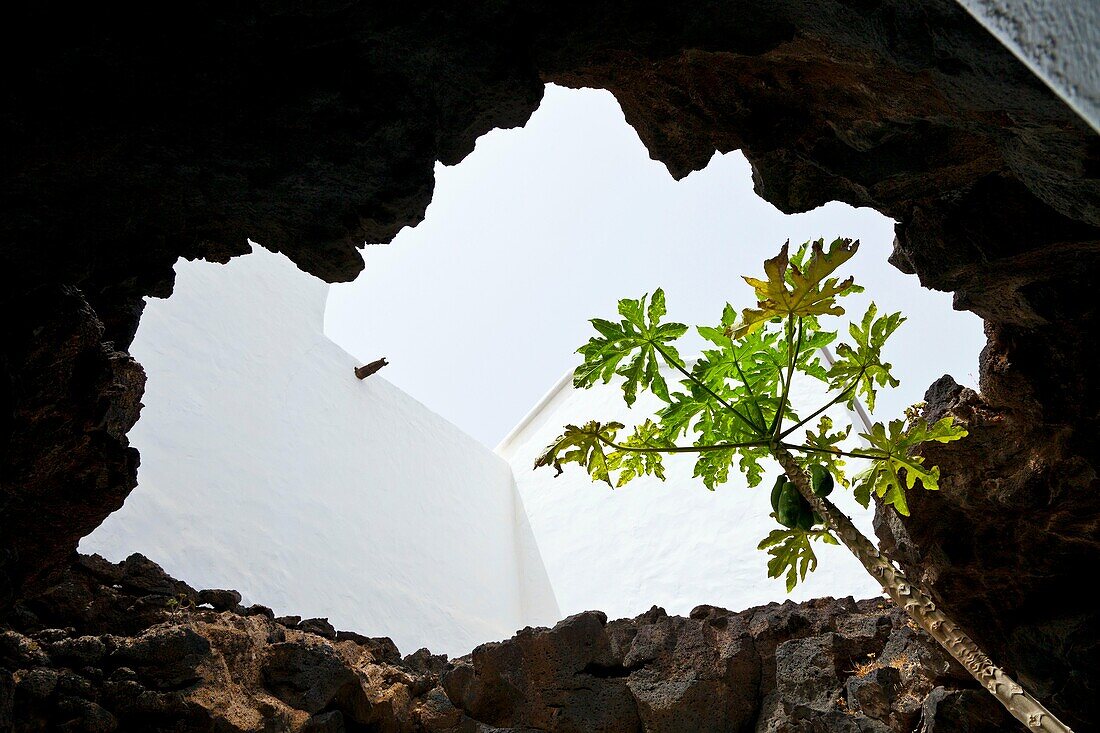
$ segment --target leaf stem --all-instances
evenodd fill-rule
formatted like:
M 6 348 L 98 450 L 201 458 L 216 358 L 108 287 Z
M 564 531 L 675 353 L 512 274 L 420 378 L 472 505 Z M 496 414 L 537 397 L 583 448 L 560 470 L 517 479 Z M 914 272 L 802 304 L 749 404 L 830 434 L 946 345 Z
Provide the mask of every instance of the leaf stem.
M 761 426 L 766 422 L 761 408 L 750 384 L 740 365 L 736 350 L 732 337 L 727 336 L 730 346 L 732 360 L 743 383 L 749 396 L 751 404 L 755 407 Z
M 863 367 L 860 372 L 850 385 L 843 390 L 832 400 L 806 418 L 800 421 L 778 435 L 780 439 L 784 438 L 794 431 L 810 422 L 816 417 L 844 399 L 848 392 L 854 388 L 857 388 L 860 381 L 864 375 L 867 367 Z
M 758 432 L 763 432 L 763 425 L 758 425 L 753 421 L 747 418 L 735 407 L 712 390 L 709 386 L 689 372 L 686 368 L 673 358 L 656 342 L 650 342 L 653 346 L 665 359 L 667 363 L 676 368 L 679 372 L 698 385 L 752 429 Z
M 768 431 L 769 435 L 778 438 L 784 412 L 786 408 L 789 392 L 793 378 L 794 367 L 797 360 L 797 352 L 801 348 L 802 332 L 802 318 L 798 317 L 797 328 L 794 324 L 793 316 L 789 316 L 787 332 L 788 362 L 787 377 L 783 385 L 783 390 L 776 414 Z M 796 330 L 797 332 L 797 345 L 793 345 Z
M 638 453 L 697 453 L 767 445 L 769 441 L 764 440 L 697 446 L 640 447 L 621 445 L 597 434 L 594 436 L 607 446 L 620 450 Z
M 813 447 L 804 445 L 780 442 L 778 446 L 792 450 L 804 452 L 827 453 L 840 456 L 858 458 L 862 458 L 872 460 L 883 460 L 889 456 L 876 455 L 854 452 L 843 451 L 839 450 Z

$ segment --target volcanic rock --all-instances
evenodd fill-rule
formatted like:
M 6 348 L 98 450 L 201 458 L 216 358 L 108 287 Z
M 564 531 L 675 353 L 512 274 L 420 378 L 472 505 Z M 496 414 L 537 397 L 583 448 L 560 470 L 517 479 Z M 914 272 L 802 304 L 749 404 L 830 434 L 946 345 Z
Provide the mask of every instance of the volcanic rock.
M 49 595 L 74 594 L 70 602 L 57 604 L 68 615 L 64 627 L 32 621 L 0 631 L 0 720 L 16 733 L 55 729 L 110 731 L 312 731 L 375 730 L 408 733 L 495 731 L 644 731 L 653 733 L 818 730 L 909 732 L 921 724 L 926 731 L 989 730 L 1010 723 L 1001 708 L 946 656 L 931 638 L 909 627 L 901 611 L 878 600 L 822 599 L 803 604 L 772 604 L 738 613 L 702 606 L 685 619 L 656 608 L 634 619 L 609 620 L 599 611 L 567 618 L 552 628 L 526 628 L 508 640 L 481 645 L 469 656 L 454 660 L 422 650 L 404 658 L 372 639 L 344 632 L 342 640 L 283 626 L 267 617 L 188 605 L 144 616 L 145 628 L 111 627 L 141 597 L 137 588 L 124 591 L 111 587 L 79 560 L 64 573 Z M 98 633 L 74 636 L 63 629 L 98 629 Z M 101 601 L 81 607 L 89 596 Z

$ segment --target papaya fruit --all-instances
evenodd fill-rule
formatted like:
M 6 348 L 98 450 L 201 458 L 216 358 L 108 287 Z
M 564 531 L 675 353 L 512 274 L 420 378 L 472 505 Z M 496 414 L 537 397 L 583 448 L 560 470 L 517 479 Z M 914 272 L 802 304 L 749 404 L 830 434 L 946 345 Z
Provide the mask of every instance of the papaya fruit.
M 771 492 L 770 499 L 773 512 L 779 513 L 779 499 L 784 485 L 788 480 L 786 474 L 781 474 L 776 480 Z
M 809 514 L 809 507 L 792 482 L 788 481 L 783 485 L 778 502 L 777 518 L 781 524 L 789 528 L 799 527 L 802 521 L 803 508 Z
M 812 529 L 814 522 L 812 517 L 813 513 L 809 504 L 803 499 L 803 503 L 800 508 L 804 510 L 799 513 L 797 527 L 803 530 L 808 531 Z
M 830 472 L 823 466 L 819 464 L 810 464 L 811 486 L 815 495 L 823 498 L 828 496 L 832 491 L 834 487 L 834 480 Z

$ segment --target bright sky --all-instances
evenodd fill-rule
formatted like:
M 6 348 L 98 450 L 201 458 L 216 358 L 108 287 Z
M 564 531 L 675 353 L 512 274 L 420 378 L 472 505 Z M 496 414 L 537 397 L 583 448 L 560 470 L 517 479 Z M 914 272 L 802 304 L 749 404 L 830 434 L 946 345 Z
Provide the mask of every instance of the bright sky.
M 694 325 L 717 322 L 725 301 L 740 308 L 752 304 L 751 291 L 739 276 L 761 274 L 763 260 L 775 254 L 783 242 L 844 236 L 861 239 L 862 248 L 848 269 L 868 291 L 844 300 L 850 314 L 858 317 L 872 298 L 883 310 L 903 310 L 910 318 L 895 335 L 886 353 L 903 385 L 880 397 L 875 416 L 888 420 L 921 398 L 928 384 L 946 372 L 974 387 L 978 354 L 984 343 L 981 320 L 970 313 L 952 311 L 950 294 L 928 291 L 887 263 L 893 238 L 892 221 L 873 211 L 834 203 L 805 214 L 786 216 L 753 193 L 749 165 L 739 152 L 715 157 L 708 167 L 676 183 L 661 164 L 651 159 L 609 92 L 548 87 L 541 107 L 523 129 L 493 131 L 479 140 L 475 151 L 456 167 L 436 166 L 436 190 L 424 223 L 401 232 L 392 244 L 366 247 L 365 270 L 355 282 L 331 287 L 326 318 L 326 334 L 365 363 L 385 355 L 390 362 L 381 375 L 490 447 L 495 446 L 566 370 L 578 364 L 574 350 L 590 336 L 589 317 L 614 317 L 617 299 L 665 288 L 670 319 Z

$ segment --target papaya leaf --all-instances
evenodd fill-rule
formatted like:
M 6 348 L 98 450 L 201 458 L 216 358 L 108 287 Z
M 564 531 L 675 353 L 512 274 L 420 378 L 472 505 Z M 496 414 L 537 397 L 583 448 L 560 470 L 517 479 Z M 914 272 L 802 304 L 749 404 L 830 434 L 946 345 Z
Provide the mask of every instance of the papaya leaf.
M 756 419 L 760 433 L 766 433 L 779 403 L 779 394 L 789 361 L 791 343 L 773 328 L 767 327 L 750 332 L 735 340 L 732 336 L 735 313 L 727 303 L 721 327 L 700 326 L 696 329 L 702 337 L 718 348 L 704 350 L 694 366 L 692 373 L 716 391 L 730 390 L 722 395 L 743 413 Z M 795 370 L 826 382 L 827 371 L 820 361 L 821 350 L 836 338 L 837 333 L 821 330 L 816 318 L 803 318 L 803 335 L 795 362 Z M 786 415 L 793 417 L 793 410 Z
M 827 415 L 821 415 L 816 429 L 807 429 L 805 434 L 804 445 L 817 451 L 809 451 L 801 462 L 805 468 L 811 463 L 817 463 L 824 466 L 842 486 L 848 487 L 850 482 L 844 471 L 845 462 L 842 457 L 827 451 L 838 450 L 841 443 L 850 435 L 852 426 L 848 425 L 844 429 L 831 432 L 833 425 L 832 419 Z
M 680 357 L 673 343 L 687 331 L 687 325 L 676 323 L 660 323 L 666 312 L 665 297 L 662 289 L 657 289 L 650 299 L 647 294 L 636 300 L 624 299 L 619 301 L 618 310 L 623 319 L 617 322 L 597 318 L 590 321 L 599 334 L 576 351 L 584 357 L 583 363 L 574 371 L 573 384 L 579 388 L 589 388 L 599 380 L 607 384 L 615 374 L 622 376 L 624 397 L 628 406 L 635 404 L 638 391 L 647 389 L 664 401 L 669 401 L 669 393 L 666 381 L 661 373 L 661 362 L 679 361 Z
M 815 242 L 807 241 L 800 245 L 789 257 L 790 264 L 800 271 L 805 271 L 805 263 L 812 251 L 812 246 Z M 864 292 L 864 288 L 853 283 L 848 290 L 842 295 L 845 295 Z M 788 282 L 793 284 L 789 274 L 788 275 Z
M 758 549 L 767 551 L 771 558 L 768 562 L 768 577 L 779 578 L 786 574 L 786 589 L 789 594 L 796 587 L 797 583 L 804 580 L 809 572 L 813 572 L 817 566 L 817 559 L 810 540 L 821 540 L 827 544 L 840 544 L 828 530 L 775 529 L 767 537 L 759 543 Z
M 842 281 L 829 276 L 854 255 L 858 248 L 858 242 L 848 239 L 837 239 L 832 242 L 828 251 L 824 250 L 823 239 L 813 242 L 808 256 L 799 264 L 792 263 L 788 257 L 789 243 L 785 244 L 777 256 L 764 262 L 765 280 L 744 276 L 745 281 L 754 288 L 758 299 L 757 308 L 743 309 L 741 322 L 733 331 L 734 338 L 739 338 L 762 327 L 764 323 L 775 318 L 786 319 L 823 315 L 841 315 L 846 311 L 835 302 L 837 297 L 851 292 L 855 281 L 850 277 Z
M 602 423 L 591 420 L 582 427 L 566 424 L 564 433 L 551 443 L 537 459 L 534 465 L 535 469 L 546 466 L 554 466 L 557 476 L 563 472 L 562 464 L 574 462 L 585 467 L 592 479 L 602 481 L 613 487 L 607 453 L 607 443 L 614 441 L 618 431 L 624 428 L 624 424 L 616 422 Z
M 729 412 L 714 404 L 708 404 L 701 412 L 694 428 L 696 432 L 696 445 L 718 445 L 731 442 L 739 442 L 744 438 L 750 439 L 755 436 L 745 434 L 740 420 L 735 420 Z M 728 480 L 730 469 L 737 455 L 737 449 L 733 448 L 703 451 L 698 455 L 692 476 L 702 478 L 705 487 L 711 491 Z
M 880 422 L 872 426 L 871 432 L 860 435 L 870 444 L 860 450 L 860 454 L 873 457 L 870 467 L 855 477 L 854 496 L 864 507 L 868 507 L 872 493 L 894 508 L 900 514 L 909 516 L 905 490 L 913 489 L 918 480 L 928 490 L 938 490 L 939 468 L 924 466 L 924 456 L 913 455 L 913 451 L 923 443 L 935 441 L 945 443 L 960 439 L 968 433 L 948 415 L 931 426 L 920 418 L 908 423 L 901 419 L 891 421 L 888 428 Z
M 693 471 L 693 477 L 702 479 L 705 487 L 710 491 L 714 491 L 718 485 L 724 484 L 728 479 L 730 469 L 737 455 L 736 449 L 725 449 L 700 452 Z
M 771 455 L 767 446 L 742 447 L 738 451 L 740 456 L 739 465 L 741 472 L 745 475 L 749 487 L 757 487 L 763 479 L 764 469 L 760 462 Z
M 662 434 L 667 440 L 673 441 L 682 435 L 691 431 L 693 423 L 708 406 L 707 399 L 691 393 L 677 392 L 671 394 L 669 404 L 658 412 Z
M 877 306 L 872 302 L 859 324 L 851 323 L 848 329 L 856 347 L 841 343 L 837 348 L 835 361 L 828 371 L 827 377 L 831 389 L 838 391 L 850 389 L 847 405 L 849 409 L 854 409 L 854 403 L 862 393 L 867 409 L 873 411 L 878 387 L 897 387 L 899 382 L 891 373 L 892 365 L 881 360 L 881 351 L 887 340 L 906 319 L 899 313 L 893 313 L 877 318 Z
M 629 450 L 641 448 L 647 449 L 672 447 L 672 443 L 664 438 L 658 425 L 649 419 L 637 426 L 632 434 L 620 443 L 628 450 L 616 450 L 609 455 L 607 462 L 609 472 L 619 471 L 615 484 L 616 488 L 622 487 L 635 478 L 644 475 L 653 475 L 664 482 L 665 476 L 661 453 L 653 451 L 645 451 Z

